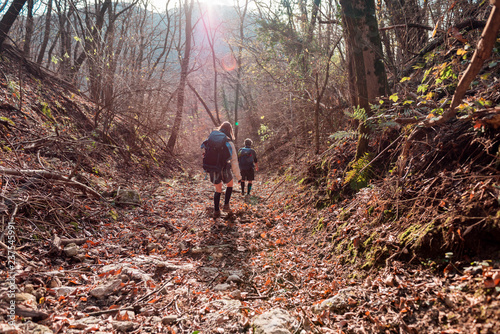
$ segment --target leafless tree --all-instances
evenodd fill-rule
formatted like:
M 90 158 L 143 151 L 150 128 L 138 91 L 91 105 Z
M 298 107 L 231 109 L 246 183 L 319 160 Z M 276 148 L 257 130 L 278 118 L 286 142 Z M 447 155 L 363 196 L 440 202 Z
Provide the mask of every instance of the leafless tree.
M 34 23 L 33 16 L 33 12 L 34 0 L 28 0 L 27 11 L 26 30 L 24 41 L 23 49 L 24 57 L 26 58 L 30 58 L 31 56 L 31 42 L 33 34 Z
M 8 35 L 9 32 L 20 12 L 27 0 L 14 0 L 9 8 L 0 21 L 0 51 L 3 44 Z
M 45 55 L 46 49 L 49 41 L 51 29 L 52 9 L 53 4 L 53 0 L 48 0 L 47 4 L 47 8 L 45 16 L 45 21 L 43 38 L 38 55 L 37 60 L 36 60 L 38 64 L 41 64 Z
M 185 0 L 184 5 L 185 20 L 184 39 L 184 52 L 181 59 L 181 69 L 179 85 L 177 91 L 177 106 L 176 113 L 171 133 L 167 145 L 168 149 L 173 152 L 178 138 L 181 126 L 185 99 L 185 93 L 190 61 L 193 29 L 192 22 L 192 16 L 194 4 L 194 0 Z M 180 54 L 181 48 L 179 44 L 178 51 Z

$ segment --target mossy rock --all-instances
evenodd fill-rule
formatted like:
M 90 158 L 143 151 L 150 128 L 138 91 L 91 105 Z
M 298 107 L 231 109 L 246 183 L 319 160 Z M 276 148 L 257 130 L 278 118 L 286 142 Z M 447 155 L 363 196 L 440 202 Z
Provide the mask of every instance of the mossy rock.
M 115 200 L 116 205 L 125 205 L 140 206 L 141 204 L 141 199 L 140 195 L 137 191 L 130 189 L 124 189 L 120 188 L 117 190 L 117 194 Z

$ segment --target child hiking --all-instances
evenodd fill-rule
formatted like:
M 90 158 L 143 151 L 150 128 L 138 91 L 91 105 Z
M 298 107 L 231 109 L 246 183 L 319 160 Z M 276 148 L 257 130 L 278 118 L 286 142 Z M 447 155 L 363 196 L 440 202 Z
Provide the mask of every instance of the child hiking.
M 255 177 L 255 171 L 258 171 L 257 156 L 255 151 L 251 147 L 253 142 L 250 138 L 246 138 L 244 142 L 245 146 L 238 151 L 238 155 L 239 167 L 241 171 L 242 178 L 241 183 L 241 191 L 244 196 L 245 192 L 245 182 L 243 181 L 248 181 L 247 194 L 248 196 L 252 188 L 252 183 Z
M 203 167 L 205 171 L 209 172 L 210 180 L 215 185 L 214 202 L 214 218 L 218 218 L 221 214 L 220 209 L 220 202 L 222 190 L 222 183 L 226 184 L 226 189 L 223 208 L 224 211 L 230 211 L 230 206 L 229 204 L 234 184 L 233 179 L 233 175 L 239 183 L 241 177 L 236 150 L 232 141 L 234 136 L 232 127 L 229 122 L 223 122 L 218 129 L 213 131 L 201 146 L 205 151 L 203 158 Z

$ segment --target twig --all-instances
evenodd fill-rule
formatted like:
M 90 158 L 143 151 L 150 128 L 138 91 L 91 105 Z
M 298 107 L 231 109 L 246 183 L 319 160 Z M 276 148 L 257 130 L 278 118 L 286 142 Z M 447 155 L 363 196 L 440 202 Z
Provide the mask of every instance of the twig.
M 209 282 L 208 287 L 210 287 L 220 274 L 219 271 L 214 278 Z
M 398 28 L 417 28 L 431 31 L 434 29 L 431 27 L 419 24 L 411 23 L 407 23 L 409 24 L 399 24 L 391 26 L 380 28 L 379 27 L 379 31 L 383 31 L 390 30 Z
M 262 299 L 267 299 L 271 296 L 265 295 L 259 295 L 257 296 L 249 296 L 245 297 L 245 300 L 249 300 Z
M 183 314 L 182 313 L 179 309 L 177 304 L 177 300 L 174 300 L 174 305 L 176 310 L 179 315 Z
M 385 152 L 395 143 L 403 136 L 401 135 L 383 150 L 374 158 L 357 173 L 360 174 L 369 166 Z
M 175 276 L 172 276 L 171 278 L 166 281 L 158 288 L 154 290 L 148 294 L 135 301 L 132 305 L 133 306 L 134 306 L 145 300 L 151 296 L 152 295 L 160 291 L 169 283 L 170 283 Z
M 99 311 L 88 313 L 88 316 L 97 316 L 99 315 L 113 313 L 123 311 L 133 311 L 136 309 L 133 307 L 124 307 L 122 308 L 111 309 L 100 311 Z
M 0 241 L 0 247 L 6 250 L 12 251 L 16 253 L 16 257 L 17 257 L 23 262 L 26 264 L 33 266 L 33 267 L 37 267 L 36 265 L 32 263 L 28 260 L 25 257 L 14 250 L 10 249 L 7 245 Z
M 286 180 L 286 178 L 283 178 L 283 179 L 273 190 L 269 196 L 265 199 L 264 199 L 262 203 L 266 202 L 274 193 Z

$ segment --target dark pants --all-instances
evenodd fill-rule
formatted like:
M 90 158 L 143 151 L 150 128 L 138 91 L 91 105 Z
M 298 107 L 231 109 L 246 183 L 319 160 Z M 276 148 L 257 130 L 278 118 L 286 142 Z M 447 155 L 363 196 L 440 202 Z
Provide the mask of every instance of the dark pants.
M 253 181 L 255 176 L 255 174 L 254 169 L 250 169 L 248 170 L 241 170 L 241 174 L 243 182 L 244 181 Z

